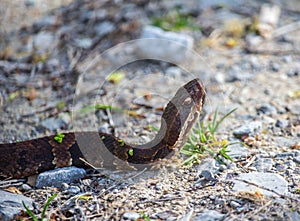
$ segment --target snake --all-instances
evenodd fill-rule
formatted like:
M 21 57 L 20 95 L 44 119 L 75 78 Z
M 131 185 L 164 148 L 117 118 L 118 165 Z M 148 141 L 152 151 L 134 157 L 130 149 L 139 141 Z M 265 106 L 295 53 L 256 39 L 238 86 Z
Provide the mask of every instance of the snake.
M 68 166 L 87 167 L 86 162 L 81 159 L 90 160 L 85 155 L 83 146 L 89 145 L 96 149 L 100 142 L 112 156 L 122 161 L 135 165 L 152 163 L 165 158 L 184 145 L 194 124 L 198 120 L 205 102 L 206 92 L 203 83 L 200 79 L 195 78 L 179 88 L 173 97 L 165 107 L 161 117 L 161 126 L 153 140 L 145 144 L 139 145 L 132 145 L 128 144 L 121 139 L 109 133 L 83 131 L 76 134 L 76 132 L 62 133 L 59 142 L 56 135 L 47 136 L 39 138 L 13 143 L 6 143 L 0 144 L 0 179 L 28 177 L 45 171 Z M 77 138 L 80 137 L 80 142 Z

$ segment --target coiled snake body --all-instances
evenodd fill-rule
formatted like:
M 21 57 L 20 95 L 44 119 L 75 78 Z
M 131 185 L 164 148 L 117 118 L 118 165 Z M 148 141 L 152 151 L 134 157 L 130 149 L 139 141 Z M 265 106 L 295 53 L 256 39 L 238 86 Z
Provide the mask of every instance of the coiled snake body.
M 194 79 L 178 89 L 175 95 L 167 105 L 161 118 L 161 126 L 159 131 L 154 139 L 146 144 L 138 146 L 132 146 L 120 141 L 120 139 L 112 135 L 103 133 L 97 133 L 97 138 L 102 141 L 106 149 L 116 157 L 129 163 L 138 164 L 147 164 L 166 157 L 175 149 L 180 147 L 184 144 L 193 125 L 199 116 L 205 101 L 205 91 L 202 82 L 198 79 Z M 88 158 L 83 152 L 82 143 L 93 143 L 95 139 L 95 132 L 82 132 L 78 133 L 65 133 L 61 143 L 57 142 L 54 135 L 36 139 L 14 143 L 0 144 L 0 178 L 17 178 L 30 176 L 46 170 L 73 165 L 80 167 L 85 167 L 84 162 L 79 158 Z M 77 140 L 78 136 L 82 138 L 80 142 Z

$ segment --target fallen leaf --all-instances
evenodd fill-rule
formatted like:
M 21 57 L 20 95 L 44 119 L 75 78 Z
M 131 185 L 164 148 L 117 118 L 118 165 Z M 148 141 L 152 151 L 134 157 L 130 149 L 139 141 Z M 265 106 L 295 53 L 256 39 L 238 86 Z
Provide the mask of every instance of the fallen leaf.
M 17 194 L 22 194 L 22 192 L 15 187 L 11 186 L 13 187 L 9 187 L 5 189 L 6 191 Z
M 116 72 L 112 73 L 110 76 L 109 74 L 108 81 L 115 84 L 116 84 L 118 83 L 125 78 L 125 73 L 121 72 Z

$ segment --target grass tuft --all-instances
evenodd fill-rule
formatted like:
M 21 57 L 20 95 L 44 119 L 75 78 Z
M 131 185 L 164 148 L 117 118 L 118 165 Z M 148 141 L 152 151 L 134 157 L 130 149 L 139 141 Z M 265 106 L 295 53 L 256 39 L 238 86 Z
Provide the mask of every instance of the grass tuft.
M 229 160 L 233 162 L 233 160 L 228 154 L 229 150 L 227 150 L 227 147 L 234 144 L 240 143 L 242 142 L 237 142 L 231 143 L 227 140 L 218 140 L 215 135 L 218 128 L 223 121 L 237 109 L 236 108 L 225 114 L 225 115 L 218 119 L 219 112 L 218 109 L 215 112 L 212 120 L 205 123 L 204 122 L 200 123 L 200 120 L 198 123 L 192 130 L 188 140 L 181 150 L 181 153 L 188 157 L 185 161 L 184 159 L 183 165 L 190 166 L 195 163 L 199 163 L 200 159 L 208 155 L 213 156 L 218 162 L 223 163 L 223 159 Z
M 42 215 L 41 213 L 41 218 L 40 220 L 37 216 L 36 217 L 33 213 L 26 205 L 24 202 L 25 201 L 22 201 L 22 205 L 23 205 L 28 215 L 35 221 L 40 221 L 38 220 L 44 221 L 49 220 L 46 217 L 46 211 L 49 206 L 49 205 L 58 194 L 59 193 L 56 193 L 52 195 L 46 202 L 43 208 Z

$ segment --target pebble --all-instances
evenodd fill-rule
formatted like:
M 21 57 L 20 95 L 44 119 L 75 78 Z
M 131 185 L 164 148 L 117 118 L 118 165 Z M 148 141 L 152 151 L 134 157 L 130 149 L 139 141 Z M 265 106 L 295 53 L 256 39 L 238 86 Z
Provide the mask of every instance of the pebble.
M 275 126 L 280 128 L 283 129 L 287 127 L 288 127 L 289 123 L 289 121 L 284 119 L 278 119 L 275 124 Z
M 291 113 L 295 115 L 300 116 L 300 105 L 296 104 L 294 105 L 289 105 L 288 108 Z
M 202 171 L 206 170 L 211 172 L 212 173 L 217 173 L 218 169 L 219 171 L 219 166 L 216 165 L 217 163 L 215 159 L 209 158 L 205 158 L 207 159 L 203 159 L 199 165 L 197 167 L 197 177 L 199 177 L 199 176 L 202 172 Z
M 176 79 L 181 76 L 181 69 L 179 67 L 175 67 L 173 66 L 166 69 L 166 75 Z
M 220 213 L 220 212 L 213 210 L 204 210 L 203 212 L 193 218 L 193 221 L 212 221 L 223 220 L 223 218 L 225 215 Z
M 238 192 L 251 192 L 253 193 L 259 190 L 264 194 L 262 195 L 278 197 L 278 195 L 273 192 L 266 190 L 266 189 L 270 189 L 271 190 L 281 194 L 287 194 L 288 192 L 288 182 L 281 176 L 277 174 L 273 173 L 256 172 L 252 172 L 250 173 L 244 173 L 240 174 L 237 178 L 239 180 L 234 180 L 234 185 L 232 189 L 233 191 Z M 249 183 L 242 181 L 243 180 L 256 184 L 257 186 L 249 184 Z M 265 189 L 260 188 L 258 186 L 265 188 L 267 188 Z
M 282 147 L 290 147 L 295 144 L 295 139 L 291 138 L 283 137 L 274 137 L 273 140 L 274 144 L 275 142 L 277 146 Z
M 30 186 L 27 184 L 22 184 L 21 189 L 25 191 L 27 191 L 32 190 L 31 186 Z
M 155 186 L 156 190 L 160 190 L 159 191 L 163 190 L 163 184 L 159 183 L 158 182 Z
M 241 204 L 233 200 L 231 201 L 230 202 L 230 206 L 234 208 L 235 208 L 241 207 Z
M 188 52 L 193 49 L 194 41 L 192 37 L 186 34 L 177 33 L 173 32 L 166 32 L 161 29 L 157 27 L 151 26 L 145 26 L 142 30 L 141 34 L 141 38 L 137 42 L 138 50 L 137 54 L 142 58 L 149 58 L 168 61 L 174 63 L 179 63 L 187 59 Z
M 240 138 L 245 135 L 254 135 L 262 130 L 262 122 L 258 121 L 252 121 L 237 128 L 233 131 L 233 135 L 238 138 Z
M 75 46 L 76 46 L 83 49 L 87 49 L 91 47 L 93 43 L 92 39 L 90 38 L 83 38 L 81 39 L 75 39 L 74 42 Z
M 8 192 L 0 190 L 0 220 L 7 221 L 12 220 L 16 220 L 14 219 L 16 215 L 21 215 L 21 210 L 25 210 L 22 204 L 23 201 L 27 207 L 31 210 L 33 209 L 33 205 L 34 201 L 32 199 L 19 194 L 15 194 Z
M 295 163 L 300 164 L 300 156 L 297 156 L 293 158 L 294 162 L 297 162 Z
M 292 159 L 295 155 L 295 153 L 291 152 L 283 152 L 285 153 L 280 153 L 276 155 L 276 159 L 288 158 Z
M 287 74 L 288 77 L 294 77 L 299 75 L 300 71 L 300 69 L 296 69 L 296 70 L 289 71 Z
M 244 81 L 246 81 L 251 79 L 255 76 L 254 75 L 248 72 L 243 71 L 239 69 L 238 70 L 234 69 L 230 70 L 229 69 L 228 75 L 226 79 L 226 82 Z
M 66 190 L 70 187 L 69 184 L 63 182 L 61 185 L 62 190 Z
M 282 164 L 276 164 L 275 167 L 278 172 L 282 172 L 286 170 L 287 168 L 287 166 Z
M 205 170 L 201 171 L 200 175 L 206 179 L 206 180 L 211 181 L 215 180 L 214 174 L 210 171 L 208 170 Z
M 227 166 L 223 164 L 222 163 L 219 167 L 219 171 L 222 172 L 226 170 L 227 170 Z
M 257 112 L 262 114 L 271 115 L 276 114 L 277 112 L 276 108 L 272 105 L 270 104 L 265 104 L 263 105 L 257 109 Z
M 291 161 L 293 160 L 287 160 L 289 161 L 285 161 L 284 164 L 285 165 L 290 169 L 294 170 L 296 166 L 295 162 Z
M 78 186 L 71 186 L 67 189 L 67 193 L 71 195 L 75 195 L 79 193 L 80 193 L 81 190 L 80 189 Z
M 35 23 L 34 22 L 33 28 L 37 30 L 47 27 L 55 25 L 55 24 L 57 21 L 57 17 L 55 16 L 45 16 Z
M 33 37 L 32 41 L 29 41 L 28 46 L 30 49 L 31 50 L 37 50 L 38 53 L 41 54 L 49 52 L 55 45 L 55 41 L 56 41 L 54 34 L 49 32 L 41 32 L 39 33 Z
M 72 167 L 59 168 L 54 170 L 44 172 L 39 174 L 36 181 L 36 186 L 37 188 L 48 187 L 56 187 L 61 188 L 63 182 L 64 183 L 71 183 L 86 176 L 86 173 L 84 169 L 78 168 L 72 166 Z
M 270 158 L 260 158 L 258 159 L 257 159 L 253 165 L 257 170 L 257 171 L 262 172 L 267 172 L 271 170 L 274 164 L 274 161 Z
M 240 144 L 236 143 L 238 144 L 229 145 L 227 148 L 228 151 L 231 151 L 227 153 L 229 154 L 228 155 L 232 158 L 236 158 L 236 159 L 238 158 L 247 157 L 250 153 L 248 149 L 248 148 L 241 144 Z M 232 140 L 229 142 L 234 142 L 239 140 L 236 139 L 232 141 Z
M 60 114 L 59 112 L 58 118 L 61 119 L 64 124 L 67 125 L 71 123 L 71 118 L 70 113 L 66 112 L 61 112 Z
M 108 34 L 112 32 L 116 29 L 115 25 L 111 22 L 107 21 L 105 21 L 99 24 L 99 25 L 95 27 L 95 31 L 97 32 L 97 36 L 99 37 L 103 37 L 103 36 Z
M 42 126 L 47 129 L 51 131 L 55 131 L 63 127 L 64 125 L 64 124 L 63 120 L 58 118 L 50 117 L 51 118 L 44 119 L 41 123 Z
M 126 212 L 123 214 L 123 218 L 125 219 L 134 221 L 140 218 L 141 216 L 140 214 L 136 212 L 130 211 L 131 212 Z
M 270 66 L 271 70 L 275 72 L 278 72 L 280 69 L 280 65 L 277 63 L 272 62 Z

